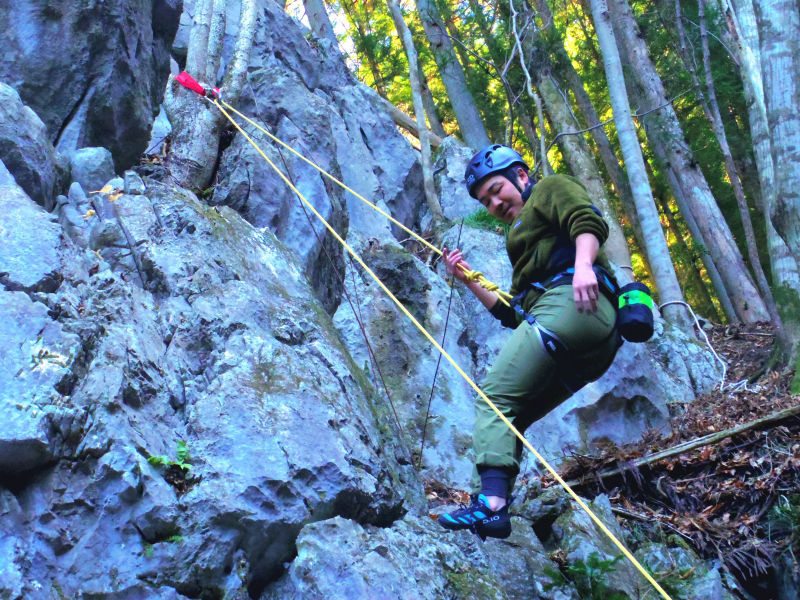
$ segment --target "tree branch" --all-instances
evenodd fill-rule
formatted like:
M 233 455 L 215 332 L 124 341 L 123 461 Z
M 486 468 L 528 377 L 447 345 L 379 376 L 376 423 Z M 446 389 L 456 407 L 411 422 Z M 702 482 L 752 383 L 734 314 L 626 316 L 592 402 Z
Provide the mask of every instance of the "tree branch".
M 703 446 L 710 445 L 737 434 L 768 425 L 773 424 L 794 416 L 800 415 L 800 405 L 798 405 L 741 425 L 694 439 L 634 461 L 630 465 L 636 469 L 695 449 Z M 592 475 L 594 479 L 606 479 L 623 473 L 626 469 L 615 469 Z M 571 487 L 577 487 L 587 482 L 575 480 L 568 482 Z

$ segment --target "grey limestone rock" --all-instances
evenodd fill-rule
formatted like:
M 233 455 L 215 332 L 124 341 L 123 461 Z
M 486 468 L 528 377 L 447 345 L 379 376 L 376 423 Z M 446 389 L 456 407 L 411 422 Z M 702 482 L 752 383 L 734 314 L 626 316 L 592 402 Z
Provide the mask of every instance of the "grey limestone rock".
M 256 120 L 290 146 L 405 225 L 414 227 L 419 218 L 419 205 L 422 200 L 420 170 L 416 152 L 399 133 L 374 91 L 355 81 L 337 52 L 310 43 L 303 31 L 276 3 L 264 2 L 262 16 L 266 26 L 259 29 L 251 59 L 249 91 L 240 100 L 239 110 Z M 342 250 L 299 199 L 247 141 L 238 136 L 220 159 L 219 180 L 211 202 L 232 206 L 254 225 L 267 228 L 299 255 L 323 305 L 332 313 L 340 300 L 342 287 L 335 272 L 344 273 Z M 374 238 L 386 244 L 398 236 L 407 237 L 401 230 L 394 231 L 388 220 L 285 148 L 256 132 L 254 138 L 279 169 L 285 172 L 312 205 L 357 251 Z
M 111 151 L 103 147 L 88 147 L 77 149 L 69 155 L 70 159 L 72 177 L 75 182 L 79 183 L 83 190 L 91 192 L 99 190 L 111 179 L 115 176 L 113 157 Z
M 468 194 L 464 182 L 464 174 L 467 163 L 473 154 L 473 150 L 462 143 L 455 137 L 449 136 L 443 140 L 438 150 L 436 161 L 433 167 L 434 179 L 444 214 L 449 220 L 456 221 L 473 213 L 480 209 L 481 205 Z
M 35 0 L 28 3 L 4 3 L 0 8 L 0 28 L 7 33 L 0 56 L 0 79 L 16 88 L 25 102 L 39 115 L 46 125 L 48 137 L 64 154 L 85 146 L 106 146 L 114 153 L 116 168 L 121 171 L 133 164 L 145 149 L 152 122 L 162 98 L 169 70 L 169 49 L 177 28 L 182 4 L 181 0 L 152 0 L 85 2 Z
M 23 103 L 17 91 L 5 83 L 0 83 L 0 160 L 26 194 L 47 210 L 51 210 L 55 205 L 56 195 L 63 192 L 66 184 L 68 166 L 64 160 L 55 150 L 49 138 L 44 124 L 34 111 Z M 0 24 L 2 21 L 2 14 L 5 9 L 0 8 Z
M 443 359 L 434 384 L 439 354 L 420 331 L 361 269 L 349 270 L 345 283 L 352 303 L 343 303 L 337 312 L 334 320 L 356 363 L 367 372 L 374 386 L 381 392 L 388 386 L 391 397 L 381 394 L 386 422 L 394 424 L 395 420 L 390 405 L 390 399 L 397 412 L 405 442 L 415 457 L 419 454 L 429 399 L 430 413 L 425 435 L 425 448 L 422 462 L 425 476 L 456 487 L 464 487 L 472 473 L 472 447 L 471 434 L 474 418 L 473 399 L 474 391 L 447 360 Z M 396 245 L 383 246 L 376 243 L 362 254 L 366 263 L 413 316 L 437 341 L 441 343 L 451 290 L 436 274 L 413 255 Z M 458 334 L 466 327 L 457 305 L 451 312 L 444 348 L 462 368 L 472 371 L 472 358 L 469 348 L 462 344 Z M 365 327 L 367 342 L 358 324 L 359 318 Z M 377 365 L 372 364 L 371 353 Z
M 297 541 L 298 554 L 282 579 L 267 588 L 260 600 L 307 600 L 367 598 L 390 598 L 400 600 L 433 600 L 441 598 L 498 600 L 507 598 L 503 583 L 492 573 L 487 555 L 462 536 L 450 537 L 434 529 L 437 525 L 408 517 L 390 528 L 378 529 L 338 517 L 307 526 L 301 531 Z
M 34 303 L 23 292 L 3 292 L 0 300 L 12 300 L 29 315 L 15 329 L 20 350 L 3 368 L 19 370 L 38 342 L 46 351 L 47 369 L 28 369 L 19 383 L 29 395 L 6 401 L 0 446 L 27 475 L 15 480 L 16 500 L 28 526 L 12 527 L 8 534 L 16 541 L 6 584 L 12 598 L 48 598 L 60 591 L 68 597 L 142 597 L 146 588 L 165 598 L 210 594 L 257 593 L 294 553 L 295 536 L 305 524 L 339 515 L 367 524 L 388 525 L 405 513 L 404 501 L 420 510 L 419 484 L 396 443 L 379 429 L 368 386 L 337 338 L 334 327 L 314 296 L 296 260 L 271 235 L 260 233 L 230 209 L 204 206 L 190 192 L 148 181 L 145 194 L 123 194 L 114 202 L 116 223 L 124 223 L 126 248 L 106 247 L 97 255 L 75 249 L 61 289 Z M 179 440 L 189 454 L 179 459 Z M 7 542 L 1 552 L 13 553 Z M 189 468 L 174 466 L 184 459 Z
M 60 280 L 59 270 L 62 264 L 60 255 L 61 241 L 61 228 L 43 208 L 34 202 L 16 183 L 2 162 L 0 162 L 0 196 L 3 200 L 3 209 L 0 215 L 0 282 L 6 289 L 21 290 L 52 291 L 58 287 Z

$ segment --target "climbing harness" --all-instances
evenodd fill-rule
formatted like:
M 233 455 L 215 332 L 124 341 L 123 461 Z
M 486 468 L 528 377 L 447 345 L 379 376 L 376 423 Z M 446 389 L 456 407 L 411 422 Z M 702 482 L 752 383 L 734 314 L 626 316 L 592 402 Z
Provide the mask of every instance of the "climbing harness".
M 208 88 L 203 87 L 188 75 L 183 73 L 176 80 L 189 89 L 199 94 L 214 105 L 230 122 L 269 164 L 281 179 L 301 200 L 320 221 L 330 233 L 377 284 L 425 337 L 445 358 L 520 441 L 536 458 L 581 508 L 585 511 L 595 524 L 666 600 L 672 600 L 668 594 L 630 552 L 564 480 L 559 474 L 485 394 L 480 388 L 398 299 L 364 261 L 306 198 L 245 131 L 240 124 L 233 119 L 226 108 L 241 116 L 271 138 L 277 140 L 263 128 L 231 107 L 217 96 L 208 97 Z M 323 174 L 372 206 L 368 201 L 291 148 L 283 142 L 277 141 L 316 168 Z M 425 245 L 441 254 L 439 250 L 426 241 Z M 418 239 L 423 239 L 404 227 L 402 228 Z M 376 207 L 374 208 L 388 217 L 385 212 Z
M 512 298 L 512 307 L 518 315 L 534 328 L 546 353 L 550 355 L 556 366 L 556 376 L 564 387 L 572 394 L 576 392 L 589 382 L 575 367 L 575 362 L 581 355 L 570 351 L 567 345 L 561 340 L 557 334 L 540 324 L 533 315 L 523 309 L 522 304 L 527 294 L 532 288 L 542 292 L 564 285 L 571 285 L 574 275 L 574 268 L 570 267 L 542 281 L 533 282 L 524 290 Z M 593 266 L 600 290 L 616 307 L 618 287 L 605 269 L 599 266 Z M 604 346 L 612 336 L 618 336 L 617 324 L 608 335 L 596 344 L 596 349 Z M 594 351 L 594 347 L 587 352 Z M 621 345 L 619 338 L 617 343 Z

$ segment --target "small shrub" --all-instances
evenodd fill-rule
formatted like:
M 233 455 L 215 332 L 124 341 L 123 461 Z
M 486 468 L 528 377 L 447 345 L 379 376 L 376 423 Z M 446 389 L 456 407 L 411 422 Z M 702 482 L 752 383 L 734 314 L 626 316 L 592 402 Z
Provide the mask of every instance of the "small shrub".
M 492 216 L 484 207 L 480 209 L 464 218 L 464 225 L 474 228 L 497 232 L 501 232 L 507 235 L 509 230 L 510 225 Z

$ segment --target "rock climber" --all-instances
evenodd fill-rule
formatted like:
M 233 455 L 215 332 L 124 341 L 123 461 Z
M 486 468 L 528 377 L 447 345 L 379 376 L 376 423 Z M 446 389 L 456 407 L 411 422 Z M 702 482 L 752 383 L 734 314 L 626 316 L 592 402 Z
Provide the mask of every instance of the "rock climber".
M 505 244 L 513 269 L 511 293 L 514 297 L 511 308 L 500 302 L 497 295 L 467 278 L 459 265 L 471 270 L 459 249 L 442 250 L 447 272 L 459 279 L 502 324 L 515 330 L 498 355 L 484 381 L 483 391 L 520 432 L 547 414 L 585 384 L 600 377 L 610 366 L 621 342 L 616 329 L 616 284 L 606 260 L 598 251 L 608 236 L 608 225 L 577 179 L 563 175 L 548 176 L 535 183 L 521 154 L 503 145 L 490 145 L 473 156 L 466 169 L 465 180 L 470 195 L 480 201 L 490 214 L 511 225 Z M 470 529 L 481 537 L 506 538 L 511 532 L 508 507 L 521 460 L 522 443 L 480 396 L 476 400 L 473 440 L 474 464 L 472 504 L 440 516 L 437 521 L 448 530 Z

